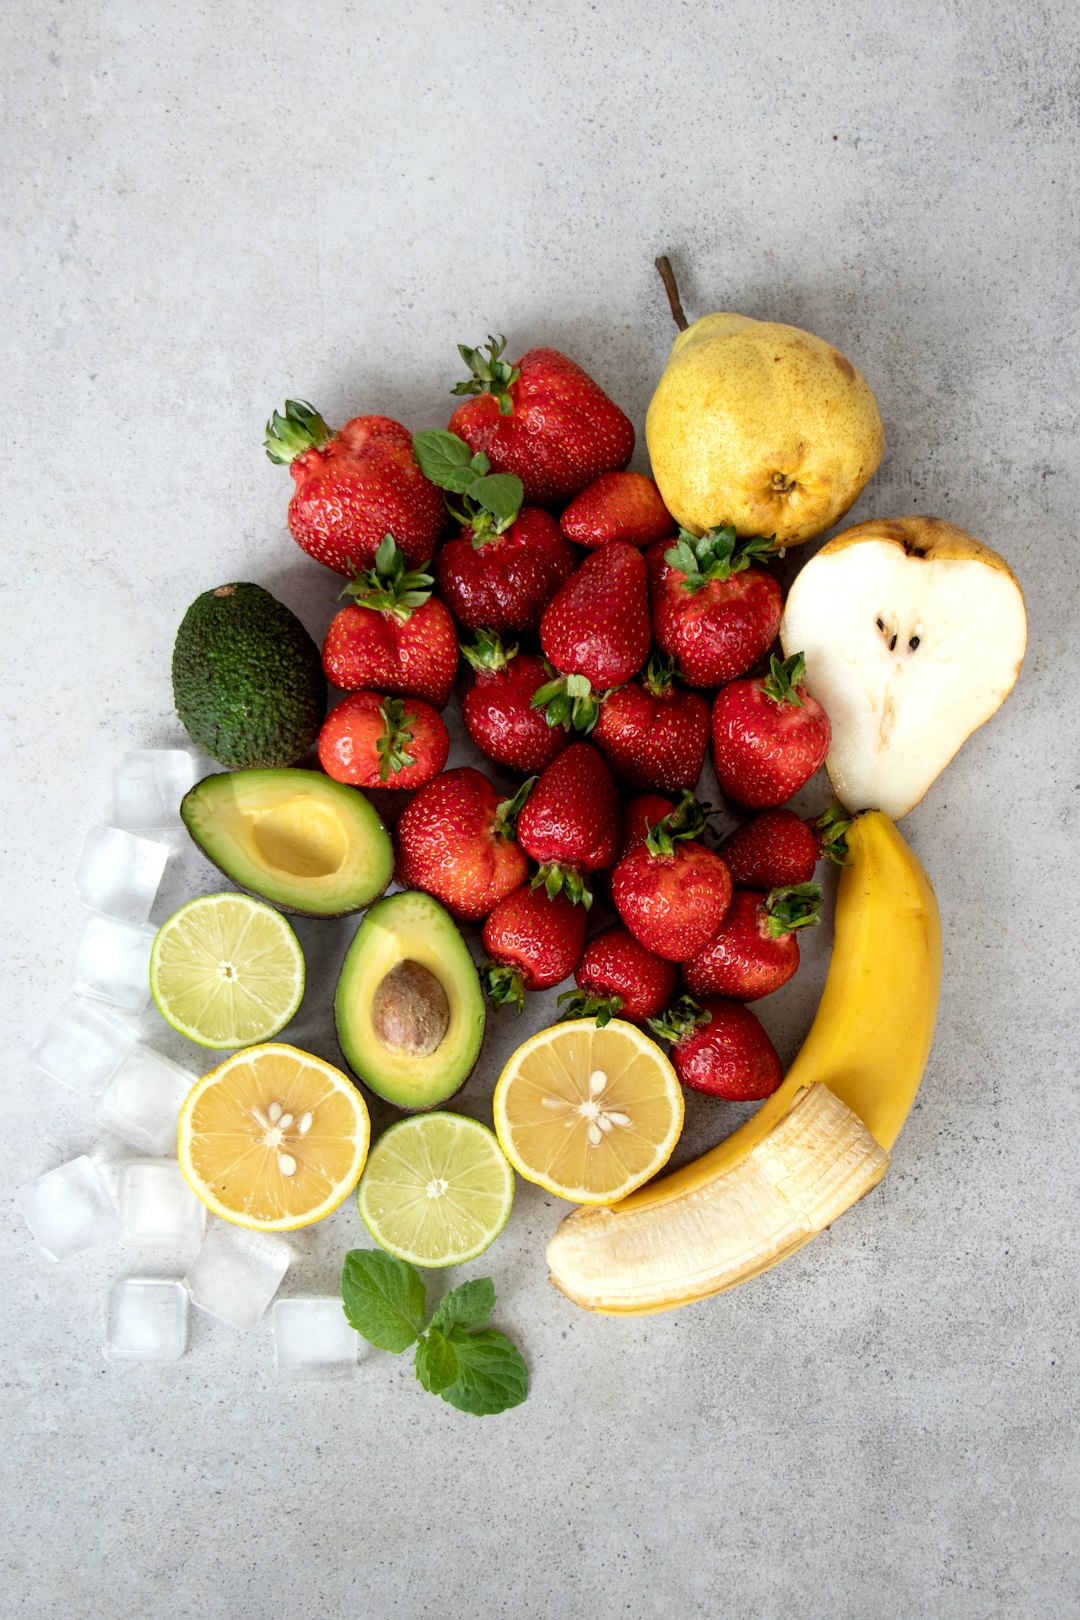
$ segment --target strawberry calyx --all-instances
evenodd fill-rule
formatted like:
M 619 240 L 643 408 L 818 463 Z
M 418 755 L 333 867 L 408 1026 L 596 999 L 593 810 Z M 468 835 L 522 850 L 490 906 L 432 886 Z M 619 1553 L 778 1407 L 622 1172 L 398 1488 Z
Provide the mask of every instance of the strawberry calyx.
M 558 998 L 558 1005 L 567 1004 L 560 1014 L 560 1021 L 594 1018 L 597 1028 L 604 1028 L 620 1011 L 623 1004 L 622 998 L 616 993 L 601 996 L 578 990 L 563 992 Z
M 822 889 L 820 885 L 809 882 L 801 884 L 778 887 L 770 891 L 763 901 L 762 908 L 766 930 L 770 937 L 776 938 L 804 927 L 815 926 L 821 921 Z
M 480 349 L 458 344 L 458 352 L 472 374 L 470 378 L 453 386 L 451 392 L 456 396 L 490 394 L 496 399 L 500 415 L 512 415 L 513 403 L 509 390 L 521 375 L 520 370 L 502 358 L 506 345 L 506 336 L 495 337 L 489 333 L 486 357 Z
M 387 781 L 391 772 L 396 773 L 416 763 L 416 756 L 406 751 L 413 740 L 413 734 L 410 728 L 417 718 L 416 713 L 406 714 L 403 700 L 399 698 L 386 698 L 379 706 L 378 712 L 384 723 L 383 734 L 376 739 L 376 751 L 379 757 L 379 776 L 383 783 Z
M 335 436 L 317 410 L 306 401 L 287 399 L 283 415 L 275 410 L 267 423 L 264 447 L 269 459 L 276 464 L 287 465 L 301 455 L 313 449 L 320 449 Z
M 674 684 L 675 672 L 675 663 L 673 658 L 655 651 L 650 658 L 643 674 L 640 678 L 641 685 L 650 696 L 660 698 L 667 696 Z
M 711 1015 L 690 996 L 685 995 L 680 997 L 658 1017 L 646 1020 L 648 1027 L 662 1039 L 676 1043 L 690 1034 L 697 1028 L 709 1023 Z
M 493 830 L 495 834 L 512 840 L 515 836 L 515 828 L 516 820 L 537 778 L 534 774 L 524 781 L 512 798 L 502 800 L 496 807 Z
M 770 660 L 770 674 L 760 682 L 760 689 L 778 705 L 789 704 L 803 707 L 803 699 L 798 695 L 797 688 L 805 674 L 805 657 L 800 652 L 782 660 L 773 655 Z
M 529 886 L 533 890 L 543 887 L 550 900 L 562 893 L 572 904 L 583 906 L 587 912 L 593 902 L 593 895 L 582 874 L 577 868 L 550 861 L 541 866 Z
M 477 670 L 496 671 L 507 667 L 518 654 L 517 643 L 504 643 L 497 633 L 482 628 L 477 632 L 473 642 L 459 642 L 461 652 L 471 667 Z
M 392 534 L 386 533 L 378 546 L 372 569 L 354 571 L 353 580 L 340 592 L 340 598 L 350 597 L 356 605 L 378 611 L 392 613 L 400 622 L 406 622 L 414 611 L 429 600 L 434 582 L 433 576 L 421 570 L 409 571 L 406 557 Z
M 433 430 L 413 435 L 413 453 L 423 475 L 444 492 L 447 509 L 457 522 L 472 531 L 472 545 L 478 549 L 489 540 L 503 533 L 518 517 L 524 497 L 524 485 L 514 474 L 490 473 L 490 461 L 483 452 L 472 453 L 466 441 L 446 430 Z M 451 494 L 460 498 L 457 505 L 450 498 Z
M 824 812 L 810 823 L 812 830 L 817 834 L 819 854 L 838 865 L 846 864 L 849 855 L 849 849 L 846 839 L 846 834 L 851 825 L 851 820 L 840 807 L 833 807 Z
M 726 581 L 734 574 L 766 561 L 774 552 L 774 537 L 753 536 L 739 540 L 734 527 L 715 526 L 698 537 L 680 526 L 676 543 L 664 553 L 665 563 L 686 575 L 681 585 L 687 592 L 696 593 L 712 580 Z
M 516 1015 L 520 1016 L 524 1007 L 524 981 L 520 970 L 514 966 L 489 960 L 484 962 L 480 970 L 480 976 L 483 987 L 493 1006 L 497 1008 L 507 1005 L 512 1006 Z
M 609 693 L 597 694 L 586 676 L 580 674 L 560 675 L 548 666 L 553 678 L 537 689 L 530 701 L 532 707 L 544 709 L 546 722 L 551 727 L 558 726 L 584 734 L 590 733 L 596 725 L 602 703 Z
M 706 811 L 690 791 L 685 791 L 675 808 L 654 825 L 647 824 L 648 830 L 644 845 L 651 855 L 659 859 L 674 855 L 676 842 L 696 838 L 704 831 L 706 824 Z

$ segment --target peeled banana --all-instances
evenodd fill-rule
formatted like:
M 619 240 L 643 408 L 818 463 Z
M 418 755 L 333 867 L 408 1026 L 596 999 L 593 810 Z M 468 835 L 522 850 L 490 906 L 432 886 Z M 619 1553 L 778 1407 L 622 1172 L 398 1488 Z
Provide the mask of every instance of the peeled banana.
M 846 836 L 851 856 L 841 873 L 836 910 L 834 948 L 827 981 L 812 1027 L 782 1085 L 739 1130 L 687 1167 L 646 1186 L 614 1206 L 578 1208 L 563 1220 L 547 1248 L 552 1283 L 579 1306 L 608 1314 L 639 1314 L 667 1310 L 721 1291 L 774 1265 L 826 1227 L 880 1180 L 888 1167 L 890 1150 L 914 1101 L 931 1047 L 940 985 L 940 920 L 934 892 L 917 858 L 886 815 L 872 810 L 856 818 Z

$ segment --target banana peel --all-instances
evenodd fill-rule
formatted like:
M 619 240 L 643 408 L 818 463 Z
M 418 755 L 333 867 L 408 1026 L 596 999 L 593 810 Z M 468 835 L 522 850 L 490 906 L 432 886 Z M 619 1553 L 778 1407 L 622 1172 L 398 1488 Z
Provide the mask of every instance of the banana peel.
M 931 1047 L 940 989 L 941 941 L 937 899 L 921 865 L 888 816 L 873 810 L 856 817 L 846 836 L 851 854 L 839 880 L 832 961 L 814 1023 L 781 1086 L 741 1128 L 701 1158 L 609 1207 L 578 1208 L 563 1220 L 547 1247 L 550 1281 L 573 1302 L 592 1311 L 615 1315 L 656 1313 L 710 1296 L 762 1272 L 801 1248 L 880 1181 L 890 1164 L 889 1154 L 917 1094 Z

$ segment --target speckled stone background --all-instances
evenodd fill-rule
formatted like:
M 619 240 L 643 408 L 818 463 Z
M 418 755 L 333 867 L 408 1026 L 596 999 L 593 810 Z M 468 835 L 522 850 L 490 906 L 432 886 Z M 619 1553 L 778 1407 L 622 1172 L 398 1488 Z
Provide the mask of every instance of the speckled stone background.
M 94 1620 L 323 1616 L 660 1617 L 1039 1620 L 1078 1614 L 1077 1042 L 1075 908 L 1078 766 L 1075 692 L 1063 666 L 1076 650 L 1078 15 L 1070 4 L 684 3 L 316 4 L 47 0 L 7 7 L 3 72 L 5 907 L 2 1383 L 3 1613 Z M 854 517 L 934 511 L 1005 551 L 1029 593 L 1032 645 L 1017 691 L 904 825 L 938 884 L 947 933 L 943 1014 L 924 1087 L 885 1185 L 793 1261 L 730 1295 L 677 1314 L 620 1323 L 581 1315 L 546 1285 L 543 1248 L 561 1207 L 524 1185 L 508 1233 L 469 1273 L 496 1279 L 499 1323 L 524 1346 L 534 1385 L 523 1409 L 478 1422 L 421 1393 L 406 1363 L 372 1351 L 353 1387 L 276 1384 L 267 1322 L 245 1337 L 195 1313 L 190 1354 L 173 1368 L 105 1364 L 100 1350 L 107 1280 L 148 1260 L 115 1248 L 53 1267 L 38 1254 L 5 1190 L 85 1149 L 116 1158 L 82 1106 L 21 1056 L 67 982 L 80 915 L 71 875 L 86 826 L 107 816 L 111 764 L 127 748 L 177 740 L 167 673 L 172 634 L 190 598 L 225 579 L 258 579 L 322 632 L 335 582 L 295 549 L 283 524 L 289 479 L 261 454 L 262 421 L 288 392 L 313 398 L 333 423 L 360 409 L 443 426 L 459 364 L 453 344 L 505 329 L 514 351 L 546 341 L 577 356 L 641 425 L 673 332 L 651 259 L 664 248 L 677 260 L 690 313 L 725 307 L 805 325 L 842 346 L 871 379 L 886 421 L 888 456 Z M 349 927 L 308 925 L 310 988 L 294 1036 L 333 1059 L 327 1000 Z M 330 1288 L 360 1222 L 348 1209 L 297 1241 L 287 1291 Z M 799 979 L 763 1010 L 786 1059 L 810 1020 L 828 953 L 820 937 Z M 502 1054 L 546 1013 L 535 1007 L 517 1029 L 500 1022 L 461 1106 L 483 1117 Z M 193 853 L 175 864 L 155 916 L 215 881 Z M 734 1109 L 694 1107 L 691 1147 L 729 1130 Z M 140 1026 L 156 1047 L 199 1064 L 150 1014 Z

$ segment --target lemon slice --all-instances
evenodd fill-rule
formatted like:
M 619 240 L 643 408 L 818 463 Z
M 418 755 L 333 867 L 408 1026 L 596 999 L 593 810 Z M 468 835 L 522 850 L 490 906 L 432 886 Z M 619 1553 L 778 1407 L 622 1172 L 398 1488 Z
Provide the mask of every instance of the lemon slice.
M 288 1023 L 298 1008 L 304 992 L 305 966 L 301 948 L 289 923 L 272 907 L 245 895 L 229 892 L 204 896 L 185 905 L 162 925 L 153 942 L 150 959 L 150 986 L 157 1006 L 170 1026 L 199 1044 L 218 1050 L 233 1050 L 274 1036 Z
M 670 1157 L 683 1126 L 683 1093 L 670 1062 L 657 1045 L 633 1024 L 615 1019 L 600 1029 L 591 1018 L 558 1024 L 531 1037 L 513 1054 L 499 1078 L 494 1095 L 494 1122 L 500 1143 L 512 1164 L 523 1176 L 559 1196 L 577 1203 L 610 1204 L 625 1196 L 660 1170 Z
M 320 1220 L 340 1205 L 356 1185 L 366 1159 L 370 1133 L 368 1110 L 356 1087 L 339 1070 L 315 1056 L 283 1044 L 265 1044 L 236 1053 L 196 1083 L 181 1109 L 178 1133 L 178 1164 L 193 1190 L 214 1214 L 242 1226 L 268 1231 L 290 1230 Z
M 505 1226 L 513 1203 L 514 1177 L 493 1131 L 476 1121 L 448 1112 L 431 1112 L 400 1121 L 385 1132 L 373 1148 L 358 1191 L 359 1212 L 375 1241 L 390 1253 L 424 1268 L 450 1266 L 473 1258 L 487 1249 Z

